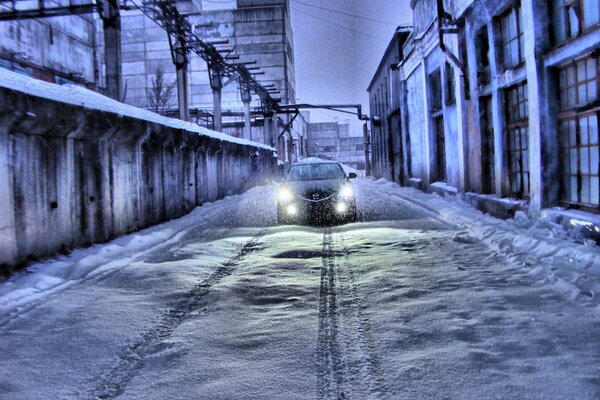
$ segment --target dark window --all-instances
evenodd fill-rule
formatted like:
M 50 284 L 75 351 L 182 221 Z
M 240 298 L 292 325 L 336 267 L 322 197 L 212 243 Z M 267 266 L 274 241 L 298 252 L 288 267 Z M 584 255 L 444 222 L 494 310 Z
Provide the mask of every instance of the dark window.
M 511 194 L 522 198 L 529 194 L 529 166 L 528 143 L 528 99 L 527 84 L 526 82 L 507 89 L 505 93 L 506 129 L 506 149 L 508 153 L 508 169 Z
M 436 144 L 435 149 L 435 157 L 436 163 L 435 168 L 436 174 L 435 179 L 439 181 L 446 181 L 446 174 L 445 151 L 445 144 L 444 125 L 444 121 L 443 116 L 439 116 L 434 118 L 434 124 Z
M 494 138 L 492 106 L 492 96 L 480 97 L 480 118 L 481 140 L 481 154 L 482 176 L 482 188 L 484 193 L 495 193 L 495 179 Z
M 598 88 L 600 84 L 600 60 L 598 55 L 583 58 L 563 66 L 559 71 L 560 104 L 559 119 L 559 132 L 561 149 L 562 195 L 562 200 L 567 203 L 597 208 L 600 204 L 599 194 L 600 190 L 599 175 L 599 153 L 598 130 L 600 111 Z
M 522 25 L 522 16 L 520 4 L 513 5 L 503 14 L 499 18 L 499 24 L 500 42 L 499 46 L 502 57 L 502 64 L 505 69 L 515 68 L 524 62 L 524 37 Z
M 460 58 L 465 68 L 465 78 L 461 80 L 464 85 L 464 96 L 465 100 L 470 100 L 470 89 L 468 75 L 469 77 L 468 69 L 469 67 L 467 51 L 466 40 L 464 32 L 459 33 L 459 41 L 458 46 L 460 50 Z
M 437 69 L 429 75 L 430 100 L 431 102 L 430 108 L 432 112 L 438 111 L 442 109 L 442 97 L 441 76 L 440 69 Z
M 445 64 L 446 92 L 446 97 L 445 99 L 446 105 L 451 105 L 455 104 L 455 76 L 453 67 L 448 63 Z
M 485 26 L 478 31 L 476 35 L 476 44 L 477 66 L 478 85 L 481 86 L 488 84 L 490 81 L 490 65 L 489 42 L 487 26 Z
M 600 2 L 597 0 L 552 0 L 550 2 L 552 9 L 554 39 L 557 45 L 570 38 L 575 37 L 584 32 L 589 30 L 600 23 Z

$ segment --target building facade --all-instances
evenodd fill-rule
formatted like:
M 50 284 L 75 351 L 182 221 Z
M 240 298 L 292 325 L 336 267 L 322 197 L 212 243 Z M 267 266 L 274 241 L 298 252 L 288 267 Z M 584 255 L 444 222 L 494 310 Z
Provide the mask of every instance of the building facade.
M 349 121 L 343 123 L 335 122 L 320 122 L 308 123 L 306 127 L 306 156 L 338 161 L 352 168 L 359 170 L 365 170 L 365 147 L 364 138 L 361 131 L 360 137 L 352 134 Z
M 401 108 L 407 103 L 400 86 L 405 84 L 400 78 L 398 65 L 403 58 L 403 51 L 402 47 L 411 32 L 411 28 L 398 28 L 388 46 L 376 72 L 368 88 L 369 95 L 370 117 L 373 122 L 371 132 L 371 148 L 373 163 L 373 173 L 405 184 L 408 174 L 410 155 L 405 152 L 409 145 L 403 140 L 407 137 L 402 134 L 403 130 L 401 114 Z
M 598 126 L 600 115 L 600 3 L 595 0 L 470 0 L 413 0 L 414 30 L 403 47 L 404 59 L 399 63 L 400 79 L 408 105 L 401 116 L 406 127 L 403 140 L 409 143 L 410 160 L 396 160 L 409 163 L 409 183 L 424 190 L 447 190 L 469 193 L 467 197 L 490 212 L 510 204 L 509 214 L 520 208 L 527 209 L 531 215 L 539 215 L 541 210 L 558 206 L 597 213 L 600 209 Z M 381 176 L 391 175 L 390 171 L 378 171 Z
M 79 84 L 92 89 L 100 90 L 104 87 L 100 62 L 100 56 L 96 51 L 98 37 L 97 32 L 99 26 L 98 19 L 90 14 L 37 19 L 0 21 L 0 68 L 7 69 L 42 80 L 55 83 L 70 83 Z M 10 2 L 0 5 L 0 12 L 7 11 L 11 8 Z M 28 2 L 21 7 L 28 10 L 32 2 Z M 48 5 L 61 3 L 47 1 Z

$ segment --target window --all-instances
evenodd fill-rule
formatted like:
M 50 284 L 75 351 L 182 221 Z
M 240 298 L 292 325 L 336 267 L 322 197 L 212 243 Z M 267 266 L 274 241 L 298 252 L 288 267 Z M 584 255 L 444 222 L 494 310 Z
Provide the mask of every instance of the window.
M 524 38 L 522 26 L 522 19 L 521 6 L 518 4 L 513 6 L 499 17 L 500 49 L 502 57 L 502 64 L 505 69 L 511 69 L 518 66 L 524 62 Z
M 490 66 L 489 45 L 488 32 L 487 27 L 483 27 L 476 33 L 477 66 L 478 86 L 484 86 L 490 82 Z
M 599 80 L 598 79 L 599 57 L 588 57 L 576 61 L 561 68 L 559 72 L 560 107 L 562 111 L 574 108 L 578 106 L 584 106 L 598 99 Z
M 445 79 L 446 83 L 445 87 L 446 91 L 445 96 L 446 94 L 445 101 L 446 105 L 452 105 L 456 103 L 455 94 L 455 76 L 453 67 L 449 63 L 445 63 Z
M 598 90 L 600 83 L 600 55 L 590 55 L 563 66 L 559 70 L 560 109 L 559 114 L 559 137 L 561 149 L 561 189 L 561 198 L 565 203 L 597 208 L 600 204 L 599 156 L 598 128 L 600 116 L 600 110 Z
M 555 44 L 559 44 L 570 38 L 576 37 L 584 32 L 589 30 L 600 23 L 600 2 L 597 0 L 551 0 Z
M 506 149 L 508 153 L 508 170 L 511 194 L 516 196 L 522 198 L 529 194 L 529 167 L 528 144 L 528 101 L 527 82 L 506 89 L 505 95 L 506 129 Z
M 430 101 L 430 110 L 433 112 L 438 111 L 442 109 L 442 98 L 441 75 L 439 68 L 432 72 L 429 76 Z
M 494 141 L 493 119 L 492 112 L 492 96 L 480 97 L 480 118 L 481 140 L 481 154 L 482 176 L 482 189 L 484 193 L 495 193 L 495 163 L 494 154 L 495 150 Z

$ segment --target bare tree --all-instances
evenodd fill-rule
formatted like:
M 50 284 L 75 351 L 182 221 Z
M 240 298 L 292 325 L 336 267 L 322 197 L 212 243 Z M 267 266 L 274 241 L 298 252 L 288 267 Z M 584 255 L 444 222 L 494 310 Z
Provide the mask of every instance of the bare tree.
M 148 107 L 151 110 L 158 113 L 166 110 L 171 103 L 175 87 L 175 82 L 168 84 L 165 81 L 164 76 L 164 72 L 161 67 L 158 67 L 156 71 L 156 77 L 152 81 L 152 87 L 146 89 L 146 95 Z

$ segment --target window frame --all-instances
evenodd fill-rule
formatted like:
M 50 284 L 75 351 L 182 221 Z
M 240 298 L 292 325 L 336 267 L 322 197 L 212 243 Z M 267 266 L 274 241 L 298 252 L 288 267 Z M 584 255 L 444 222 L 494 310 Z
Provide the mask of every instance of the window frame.
M 504 71 L 518 68 L 525 64 L 524 45 L 524 30 L 522 24 L 522 10 L 520 1 L 517 1 L 512 4 L 503 12 L 495 18 L 496 31 L 498 32 L 498 42 L 497 46 L 500 57 L 499 64 Z M 515 40 L 518 54 L 517 57 L 517 63 L 508 65 L 505 60 L 506 54 L 506 49 L 511 47 L 511 46 Z M 509 31 L 506 38 L 504 34 L 506 26 L 510 27 L 510 17 L 514 12 L 516 35 L 517 36 L 511 37 Z M 506 19 L 506 25 L 503 23 Z
M 598 126 L 600 125 L 600 53 L 590 53 L 584 56 L 561 65 L 557 69 L 559 90 L 557 95 L 559 108 L 557 121 L 559 150 L 559 158 L 563 166 L 560 170 L 560 198 L 561 204 L 596 212 L 600 211 L 600 199 L 597 195 L 600 190 L 600 165 L 594 166 L 594 157 L 598 160 L 600 150 Z M 579 101 L 580 87 L 585 86 L 587 90 L 589 82 L 596 82 L 596 98 L 589 100 L 582 105 Z M 595 77 L 590 79 L 588 75 L 588 62 L 591 58 L 595 60 Z M 575 97 L 574 103 L 564 104 L 565 92 L 573 89 Z M 585 63 L 586 74 L 584 80 L 579 81 L 578 66 Z M 595 119 L 595 132 L 590 128 L 589 121 Z M 573 70 L 573 82 L 564 82 L 569 80 L 569 70 Z M 587 129 L 584 133 L 584 125 Z M 585 191 L 587 184 L 587 194 Z
M 507 171 L 509 179 L 510 191 L 511 195 L 525 199 L 529 197 L 530 190 L 529 147 L 529 121 L 528 98 L 528 85 L 527 81 L 522 81 L 504 89 L 503 93 L 505 106 L 504 111 L 506 124 L 504 136 L 505 140 L 505 151 L 507 155 Z

